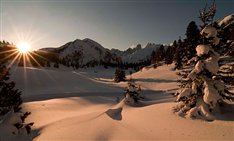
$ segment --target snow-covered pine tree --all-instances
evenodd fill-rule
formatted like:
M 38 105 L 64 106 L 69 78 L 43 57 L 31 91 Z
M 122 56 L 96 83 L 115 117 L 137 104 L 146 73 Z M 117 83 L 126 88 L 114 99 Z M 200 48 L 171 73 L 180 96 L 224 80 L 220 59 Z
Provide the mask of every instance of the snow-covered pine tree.
M 115 72 L 114 81 L 117 83 L 122 81 L 126 81 L 125 71 L 120 67 L 117 67 Z
M 227 90 L 224 84 L 221 80 L 217 79 L 216 75 L 219 69 L 219 63 L 218 65 L 219 58 L 219 54 L 214 50 L 219 43 L 219 39 L 217 36 L 217 30 L 211 25 L 206 25 L 201 32 L 203 39 L 203 44 L 201 44 L 196 47 L 197 57 L 198 58 L 194 69 L 190 72 L 185 80 L 188 83 L 184 87 L 178 91 L 177 99 L 175 100 L 179 103 L 175 108 L 174 106 L 174 111 L 181 116 L 186 116 L 193 118 L 199 118 L 207 120 L 213 120 L 216 118 L 213 114 L 219 107 L 220 103 L 226 102 L 226 100 L 234 101 L 234 94 L 233 94 Z
M 129 81 L 128 80 L 128 85 L 125 89 L 124 95 L 125 97 L 125 102 L 128 103 L 132 104 L 137 103 L 138 103 L 138 101 L 142 98 L 139 93 L 141 90 L 140 86 L 135 83 L 131 77 Z
M 225 17 L 220 21 L 216 24 L 216 26 L 218 30 L 218 36 L 222 37 L 219 44 L 221 48 L 219 51 L 219 52 L 222 56 L 219 62 L 220 66 L 220 68 L 218 74 L 219 75 L 218 77 L 227 85 L 232 86 L 230 85 L 234 86 L 234 57 L 234 35 L 234 14 L 232 14 Z

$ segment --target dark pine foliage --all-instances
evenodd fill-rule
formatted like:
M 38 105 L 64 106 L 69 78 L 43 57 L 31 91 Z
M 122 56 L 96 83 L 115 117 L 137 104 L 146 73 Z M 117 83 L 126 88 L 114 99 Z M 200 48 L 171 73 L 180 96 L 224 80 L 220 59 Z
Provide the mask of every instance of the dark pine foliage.
M 4 115 L 13 109 L 15 113 L 16 112 L 17 112 L 21 110 L 21 109 L 20 105 L 22 104 L 21 93 L 18 89 L 15 89 L 15 83 L 11 81 L 9 81 L 9 70 L 6 66 L 1 63 L 0 64 L 0 116 L 3 115 Z
M 9 111 L 13 109 L 15 113 L 16 112 L 20 111 L 21 107 L 19 106 L 22 104 L 21 93 L 18 89 L 15 89 L 15 83 L 11 81 L 9 81 L 9 70 L 3 63 L 7 60 L 2 60 L 0 63 L 0 116 L 3 115 L 4 115 L 9 112 Z M 1 42 L 1 49 L 5 47 L 8 47 L 6 46 L 10 44 L 8 43 Z M 3 58 L 4 56 L 4 54 L 0 54 L 0 58 Z
M 190 51 L 186 54 L 186 55 L 188 59 L 190 59 L 195 56 L 196 56 L 196 51 L 195 49 L 198 44 L 198 43 L 200 39 L 200 32 L 198 28 L 198 27 L 194 21 L 191 21 L 188 26 L 186 31 L 187 41 L 187 46 L 186 44 L 187 48 L 186 49 Z
M 15 88 L 15 84 L 12 80 L 11 82 L 10 79 L 9 68 L 4 65 L 8 60 L 5 59 L 0 61 L 0 117 L 5 115 L 11 111 L 12 111 L 15 113 L 21 113 L 24 115 L 21 115 L 21 122 L 14 123 L 13 126 L 19 130 L 20 129 L 25 128 L 25 129 L 29 135 L 31 131 L 31 125 L 32 127 L 34 123 L 33 122 L 29 123 L 25 123 L 25 119 L 32 113 L 30 112 L 26 112 L 24 113 L 20 110 L 22 109 L 21 106 L 22 102 L 21 93 L 18 89 Z M 3 53 L 2 54 L 4 48 L 10 48 L 7 46 L 11 45 L 7 42 L 1 42 L 0 40 L 0 58 L 3 58 L 7 55 Z M 13 134 L 17 134 L 15 133 L 13 132 Z
M 126 81 L 125 71 L 120 67 L 117 67 L 115 73 L 114 81 L 118 83 L 118 82 L 125 81 Z

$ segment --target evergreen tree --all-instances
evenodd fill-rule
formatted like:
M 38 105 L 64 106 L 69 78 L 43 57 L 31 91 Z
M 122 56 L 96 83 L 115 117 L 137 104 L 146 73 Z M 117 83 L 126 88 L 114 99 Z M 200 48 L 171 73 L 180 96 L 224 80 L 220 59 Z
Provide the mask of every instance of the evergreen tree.
M 154 51 L 152 51 L 151 56 L 151 64 L 155 63 L 155 58 L 156 52 Z
M 122 81 L 126 81 L 125 71 L 120 67 L 117 67 L 115 73 L 114 81 L 117 83 Z
M 15 113 L 16 112 L 19 112 L 21 108 L 20 106 L 22 103 L 21 94 L 22 93 L 17 90 L 19 89 L 15 89 L 15 83 L 9 81 L 9 70 L 2 64 L 0 64 L 0 116 L 3 115 L 4 115 L 13 109 Z
M 192 43 L 196 44 L 198 41 L 200 36 L 200 32 L 195 22 L 193 21 L 191 21 L 188 26 L 186 31 L 186 35 L 189 42 L 190 41 Z
M 194 68 L 187 76 L 184 80 L 184 84 L 182 89 L 181 89 L 176 93 L 177 97 L 176 101 L 180 103 L 173 110 L 181 116 L 186 116 L 193 118 L 199 118 L 209 120 L 215 120 L 214 113 L 221 103 L 223 103 L 227 100 L 234 101 L 234 94 L 228 91 L 224 84 L 218 79 L 217 74 L 219 67 L 218 60 L 219 62 L 219 55 L 214 49 L 217 44 L 217 41 L 212 39 L 217 38 L 217 34 L 212 34 L 217 32 L 215 28 L 211 25 L 207 25 L 201 33 L 206 33 L 204 37 L 204 42 L 196 47 L 197 55 L 197 60 L 196 64 Z
M 173 46 L 169 46 L 166 51 L 165 54 L 166 54 L 165 57 L 165 64 L 172 64 L 174 55 L 174 47 Z
M 8 124 L 12 124 L 8 126 L 15 126 L 16 129 L 18 129 L 18 135 L 19 134 L 21 130 L 26 130 L 27 134 L 30 134 L 31 130 L 31 125 L 32 127 L 34 123 L 25 123 L 25 119 L 32 113 L 28 112 L 23 113 L 21 110 L 22 109 L 21 106 L 22 102 L 21 93 L 18 89 L 15 88 L 15 83 L 9 80 L 9 68 L 8 68 L 3 64 L 7 62 L 1 61 L 0 64 L 0 118 L 0 124 L 3 123 L 7 122 L 6 121 L 10 122 L 12 120 L 6 120 L 6 118 L 15 118 L 11 116 L 13 116 L 20 115 L 16 117 L 20 118 L 18 123 L 6 123 Z M 1 47 L 9 44 L 8 42 L 4 41 L 5 42 L 1 43 Z M 12 134 L 17 134 L 17 133 L 12 132 L 14 133 Z M 1 54 L 0 56 L 1 58 Z
M 181 39 L 179 39 L 177 44 L 176 45 L 175 54 L 173 59 L 175 63 L 175 68 L 173 69 L 181 69 L 183 65 L 182 64 L 183 55 L 184 51 L 183 53 L 182 43 Z
M 173 43 L 172 47 L 173 46 L 175 48 L 177 48 L 178 45 L 176 40 L 174 40 Z
M 164 60 L 165 56 L 165 50 L 163 45 L 161 45 L 157 50 L 155 55 L 156 59 L 155 57 L 157 63 L 158 62 L 159 62 Z
M 186 55 L 188 59 L 188 60 L 195 56 L 196 52 L 195 49 L 198 44 L 200 36 L 200 32 L 195 22 L 193 21 L 191 22 L 190 22 L 188 26 L 186 31 L 187 41 L 188 42 L 187 45 L 186 50 L 190 50 L 189 51 Z

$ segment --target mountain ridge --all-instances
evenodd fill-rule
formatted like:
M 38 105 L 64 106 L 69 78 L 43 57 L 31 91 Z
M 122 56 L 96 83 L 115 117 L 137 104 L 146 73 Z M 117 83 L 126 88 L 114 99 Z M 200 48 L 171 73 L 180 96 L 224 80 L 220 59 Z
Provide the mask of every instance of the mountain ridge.
M 154 51 L 163 44 L 147 43 L 147 44 L 143 46 L 140 44 L 135 45 L 134 47 L 130 47 L 123 51 L 114 48 L 110 49 L 104 47 L 99 43 L 89 38 L 84 38 L 86 39 L 76 39 L 73 41 L 68 42 L 61 46 L 56 48 L 45 48 L 39 49 L 44 51 L 55 52 L 59 54 L 59 59 L 60 59 L 68 66 L 84 66 L 88 64 L 97 65 L 101 63 L 101 62 L 110 63 L 119 63 L 117 62 L 121 61 L 124 63 L 138 63 L 142 61 L 145 61 L 150 58 L 152 51 Z

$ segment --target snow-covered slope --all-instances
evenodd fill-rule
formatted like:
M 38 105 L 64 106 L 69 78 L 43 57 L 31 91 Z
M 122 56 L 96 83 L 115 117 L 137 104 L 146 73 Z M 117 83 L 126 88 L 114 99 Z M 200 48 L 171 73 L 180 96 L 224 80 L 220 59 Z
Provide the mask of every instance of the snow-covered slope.
M 12 79 L 16 82 L 16 86 L 21 89 L 27 87 L 27 93 L 23 92 L 23 97 L 28 98 L 26 103 L 23 104 L 23 109 L 33 113 L 27 118 L 27 122 L 35 122 L 33 129 L 33 134 L 37 136 L 34 140 L 39 141 L 47 141 L 54 140 L 58 141 L 79 140 L 106 140 L 110 141 L 117 140 L 233 140 L 233 115 L 231 115 L 234 110 L 233 108 L 229 109 L 230 114 L 222 113 L 224 115 L 214 122 L 207 122 L 196 120 L 185 119 L 178 116 L 174 115 L 171 109 L 175 105 L 173 96 L 166 92 L 173 91 L 178 87 L 175 82 L 176 78 L 175 71 L 172 71 L 173 65 L 168 66 L 161 66 L 156 69 L 152 67 L 147 67 L 136 73 L 132 74 L 133 79 L 139 84 L 141 84 L 143 91 L 140 93 L 148 98 L 143 100 L 138 107 L 125 105 L 121 100 L 118 104 L 116 98 L 119 97 L 121 99 L 123 95 L 123 89 L 126 85 L 126 82 L 114 83 L 111 74 L 114 74 L 114 69 L 105 69 L 101 68 L 87 69 L 83 69 L 79 71 L 74 71 L 66 69 L 52 69 L 48 70 L 25 68 L 12 69 Z M 11 135 L 11 129 L 0 125 L 0 140 L 26 140 L 24 136 Z M 67 92 L 73 92 L 73 95 L 69 95 Z M 52 95 L 53 92 L 61 96 Z M 56 87 L 61 87 L 58 91 Z M 47 97 L 51 95 L 55 97 Z

